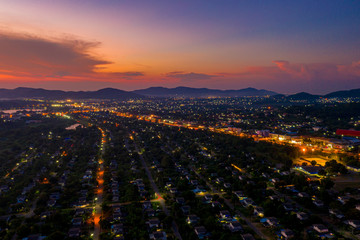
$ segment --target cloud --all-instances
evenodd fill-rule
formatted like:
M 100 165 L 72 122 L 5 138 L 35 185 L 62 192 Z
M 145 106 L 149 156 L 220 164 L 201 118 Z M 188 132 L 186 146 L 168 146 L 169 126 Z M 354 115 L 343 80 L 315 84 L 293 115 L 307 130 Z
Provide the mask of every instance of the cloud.
M 360 87 L 360 60 L 347 65 L 340 65 L 332 63 L 293 63 L 283 60 L 274 60 L 272 66 L 249 66 L 242 71 L 237 73 L 229 74 L 223 73 L 223 75 L 229 78 L 236 79 L 240 82 L 247 82 L 253 85 L 271 89 L 277 91 L 288 92 L 307 91 L 315 93 L 322 93 L 342 89 L 356 88 Z
M 127 72 L 117 72 L 107 73 L 114 76 L 115 77 L 133 77 L 144 76 L 144 73 L 142 72 L 134 71 L 131 71 Z
M 180 71 L 176 71 L 174 72 L 170 72 L 165 74 L 166 77 L 171 78 L 178 79 L 182 81 L 193 81 L 204 80 L 208 80 L 215 77 L 218 77 L 218 75 L 213 75 L 201 73 L 188 72 L 190 73 Z
M 46 39 L 35 36 L 27 35 L 0 33 L 0 72 L 6 71 L 6 74 L 23 78 L 29 78 L 48 79 L 53 80 L 71 77 L 96 78 L 116 78 L 129 79 L 135 77 L 139 77 L 145 74 L 137 71 L 117 72 L 105 72 L 106 66 L 113 63 L 99 57 L 94 54 L 94 50 L 100 46 L 101 42 L 93 42 L 76 39 Z
M 65 40 L 59 41 L 44 39 L 32 36 L 24 35 L 7 35 L 3 33 L 0 36 L 0 69 L 11 71 L 15 74 L 21 72 L 26 73 L 35 77 L 61 77 L 71 75 L 76 75 L 93 73 L 94 69 L 99 65 L 110 64 L 111 62 L 94 57 L 90 55 L 90 51 L 101 43 L 93 42 L 89 42 L 78 40 Z
M 360 77 L 360 61 L 356 61 L 358 62 L 354 62 L 350 65 L 337 65 L 337 70 L 342 74 L 347 75 L 353 77 Z

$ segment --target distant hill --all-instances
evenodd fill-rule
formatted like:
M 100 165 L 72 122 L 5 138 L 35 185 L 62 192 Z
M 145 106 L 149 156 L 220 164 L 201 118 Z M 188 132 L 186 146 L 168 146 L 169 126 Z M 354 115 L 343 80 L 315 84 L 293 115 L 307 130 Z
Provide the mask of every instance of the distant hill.
M 53 99 L 112 99 L 123 100 L 144 98 L 146 97 L 134 93 L 116 89 L 112 88 L 108 88 L 102 89 L 95 91 L 70 91 L 52 90 L 29 88 L 20 87 L 15 89 L 0 89 L 0 99 L 9 99 L 30 98 Z
M 295 100 L 315 100 L 321 97 L 322 96 L 317 95 L 313 95 L 305 92 L 301 92 L 299 93 L 287 96 L 288 99 Z
M 238 97 L 253 96 L 257 96 L 276 95 L 277 93 L 270 91 L 264 90 L 260 90 L 253 88 L 248 88 L 237 90 L 222 90 L 203 88 L 178 87 L 175 88 L 152 87 L 145 89 L 132 91 L 134 93 L 147 96 L 156 97 Z
M 334 92 L 324 95 L 315 95 L 304 92 L 296 93 L 298 94 L 289 95 L 286 97 L 287 99 L 296 100 L 315 100 L 321 98 L 343 98 L 356 97 L 360 97 L 360 89 L 351 89 L 353 90 L 349 90 L 339 91 Z
M 333 92 L 325 95 L 324 97 L 329 98 L 334 98 L 338 97 L 341 98 L 356 97 L 360 97 L 360 89 L 351 89 L 353 90 L 349 90 L 339 91 Z
M 253 88 L 248 88 L 236 90 L 223 90 L 203 88 L 178 87 L 174 88 L 154 87 L 129 92 L 113 88 L 106 88 L 95 91 L 72 91 L 52 90 L 48 90 L 40 88 L 32 88 L 20 87 L 15 89 L 0 89 L 0 99 L 17 99 L 30 98 L 53 99 L 114 99 L 118 100 L 141 99 L 152 97 L 183 97 L 187 98 L 216 97 L 236 97 L 259 96 L 271 96 L 275 99 L 304 100 L 315 100 L 322 97 L 329 98 L 340 97 L 338 98 L 360 97 L 360 89 L 347 90 L 334 92 L 324 95 L 315 95 L 304 92 L 286 96 L 275 92 L 261 89 L 261 90 Z

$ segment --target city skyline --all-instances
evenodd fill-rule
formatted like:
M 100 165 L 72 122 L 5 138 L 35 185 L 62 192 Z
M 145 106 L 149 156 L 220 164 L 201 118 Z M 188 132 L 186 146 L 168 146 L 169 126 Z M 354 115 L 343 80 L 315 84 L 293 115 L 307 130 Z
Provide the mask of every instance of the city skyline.
M 42 1 L 30 2 L 18 0 L 1 3 L 0 32 L 0 88 L 37 87 L 48 89 L 75 90 L 95 90 L 107 87 L 129 90 L 140 89 L 155 86 L 172 87 L 183 86 L 199 88 L 204 87 L 212 89 L 240 89 L 250 87 L 270 90 L 287 94 L 305 91 L 314 94 L 325 94 L 333 91 L 360 88 L 360 60 L 357 48 L 360 37 L 360 30 L 357 26 L 360 22 L 359 3 L 354 1 L 340 2 L 311 1 L 293 2 L 276 1 L 270 3 L 229 1 L 222 3 L 215 1 L 199 2 L 187 1 L 175 2 L 159 1 L 155 2 L 141 1 Z

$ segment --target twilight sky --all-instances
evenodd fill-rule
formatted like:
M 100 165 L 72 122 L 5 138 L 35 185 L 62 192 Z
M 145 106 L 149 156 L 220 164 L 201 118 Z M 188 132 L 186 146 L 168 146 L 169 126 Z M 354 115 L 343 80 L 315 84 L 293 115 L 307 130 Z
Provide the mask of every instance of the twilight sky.
M 155 86 L 174 87 L 178 86 L 201 87 L 224 89 L 237 89 L 249 87 L 272 90 L 283 93 L 293 93 L 303 91 L 320 94 L 338 90 L 360 88 L 360 1 L 342 0 L 265 1 L 217 0 L 41 0 L 12 0 L 0 2 L 0 88 L 13 88 L 21 86 L 71 90 L 94 90 L 106 87 L 113 87 L 125 90 L 131 90 Z

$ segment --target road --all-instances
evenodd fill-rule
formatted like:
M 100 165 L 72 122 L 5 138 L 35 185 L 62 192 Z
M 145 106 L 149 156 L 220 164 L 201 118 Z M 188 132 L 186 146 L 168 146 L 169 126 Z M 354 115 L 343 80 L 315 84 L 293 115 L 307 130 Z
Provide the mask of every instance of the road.
M 152 188 L 158 197 L 159 201 L 160 204 L 164 212 L 167 216 L 170 216 L 170 213 L 165 204 L 165 200 L 161 197 L 160 192 L 158 187 L 154 181 L 150 171 L 142 155 L 140 153 L 139 155 L 140 159 L 143 167 L 145 170 L 149 180 Z M 177 239 L 183 240 L 178 230 L 178 226 L 176 224 L 174 220 L 172 223 L 172 230 Z M 134 140 L 135 151 L 136 150 L 139 154 L 139 150 L 137 145 Z
M 102 214 L 103 193 L 103 187 L 104 179 L 103 181 L 104 169 L 102 157 L 105 151 L 106 135 L 104 131 L 100 128 L 98 129 L 102 132 L 101 145 L 101 149 L 100 147 L 101 154 L 98 162 L 99 166 L 97 174 L 97 178 L 98 184 L 96 195 L 96 202 L 94 208 L 94 233 L 93 239 L 95 240 L 99 240 L 101 231 L 100 221 Z
M 227 206 L 232 210 L 236 209 L 235 208 L 233 204 L 228 200 L 227 199 L 222 197 L 222 193 L 220 192 L 216 189 L 200 174 L 192 167 L 189 168 L 200 178 L 200 179 L 204 181 L 209 188 L 210 188 L 213 193 L 218 194 L 220 198 L 222 198 Z M 262 233 L 252 222 L 239 211 L 236 211 L 236 214 L 240 216 L 255 233 L 259 236 L 264 239 L 270 239 L 270 238 Z

